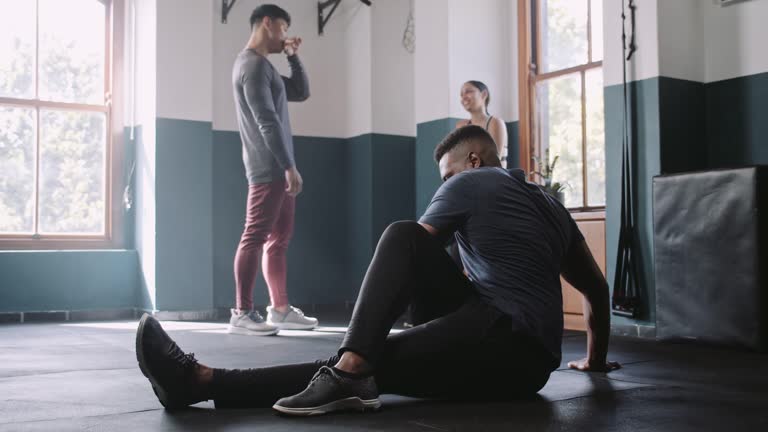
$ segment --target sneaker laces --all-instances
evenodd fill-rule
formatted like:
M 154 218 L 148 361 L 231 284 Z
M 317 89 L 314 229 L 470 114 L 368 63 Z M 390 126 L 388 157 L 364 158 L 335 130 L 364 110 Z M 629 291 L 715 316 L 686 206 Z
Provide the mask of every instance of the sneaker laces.
M 177 363 L 185 370 L 189 371 L 194 369 L 198 363 L 195 357 L 194 353 L 185 353 L 174 342 L 172 346 L 169 350 L 169 357 Z
M 303 317 L 305 316 L 302 310 L 296 307 L 292 306 L 290 306 L 290 309 L 300 316 Z M 286 314 L 287 316 L 287 313 Z
M 315 373 L 310 381 L 310 386 L 314 385 L 317 380 L 324 375 L 328 375 L 332 377 L 335 377 L 336 375 L 329 366 L 321 366 L 316 373 Z
M 198 362 L 195 357 L 194 353 L 187 353 L 182 355 L 179 359 L 180 364 L 181 364 L 186 367 L 195 366 L 199 363 Z

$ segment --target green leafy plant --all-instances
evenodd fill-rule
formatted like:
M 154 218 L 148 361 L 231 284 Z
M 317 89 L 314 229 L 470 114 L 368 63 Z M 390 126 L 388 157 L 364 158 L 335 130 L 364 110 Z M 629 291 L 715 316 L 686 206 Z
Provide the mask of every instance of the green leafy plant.
M 545 156 L 543 159 L 536 156 L 533 157 L 536 169 L 533 173 L 541 179 L 543 188 L 549 193 L 556 196 L 559 193 L 564 191 L 568 187 L 567 183 L 553 182 L 553 178 L 556 166 L 560 156 L 556 154 L 550 163 L 550 158 L 549 147 L 545 151 Z

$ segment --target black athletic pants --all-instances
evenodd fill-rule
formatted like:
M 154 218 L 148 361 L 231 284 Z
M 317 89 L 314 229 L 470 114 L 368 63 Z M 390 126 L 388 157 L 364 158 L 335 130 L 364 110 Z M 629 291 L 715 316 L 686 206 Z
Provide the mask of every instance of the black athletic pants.
M 328 359 L 311 362 L 245 370 L 215 369 L 210 395 L 218 408 L 233 407 L 269 407 L 281 397 L 293 395 L 303 390 L 321 365 L 333 366 L 344 351 L 351 351 L 359 354 L 374 365 L 374 375 L 380 392 L 410 396 L 470 400 L 515 398 L 535 393 L 543 387 L 556 363 L 552 355 L 539 344 L 520 334 L 516 334 L 503 314 L 477 297 L 470 282 L 458 268 L 437 240 L 416 222 L 396 222 L 387 228 L 380 240 L 363 282 L 346 336 L 337 354 Z M 410 303 L 414 327 L 389 336 L 390 329 Z

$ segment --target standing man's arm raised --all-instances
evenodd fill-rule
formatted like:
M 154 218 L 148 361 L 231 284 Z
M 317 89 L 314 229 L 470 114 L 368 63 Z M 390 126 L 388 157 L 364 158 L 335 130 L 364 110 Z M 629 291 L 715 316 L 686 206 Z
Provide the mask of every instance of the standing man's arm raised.
M 308 77 L 298 56 L 298 49 L 302 42 L 300 37 L 290 38 L 285 40 L 285 46 L 284 51 L 287 56 L 288 63 L 291 69 L 291 77 L 282 76 L 286 91 L 287 100 L 293 102 L 299 102 L 304 101 L 309 98 L 310 94 Z

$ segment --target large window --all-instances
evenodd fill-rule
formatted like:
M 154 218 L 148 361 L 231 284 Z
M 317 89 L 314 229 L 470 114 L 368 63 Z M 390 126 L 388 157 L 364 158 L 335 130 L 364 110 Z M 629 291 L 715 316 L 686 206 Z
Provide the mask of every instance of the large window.
M 605 207 L 605 172 L 602 52 L 602 0 L 521 0 L 524 23 L 521 27 L 521 64 L 529 66 L 521 69 L 523 77 L 521 88 L 527 93 L 522 99 L 526 113 L 520 119 L 526 123 L 521 129 L 524 134 L 522 142 L 529 146 L 522 154 L 529 164 L 533 157 L 545 158 L 548 154 L 550 162 L 558 157 L 552 180 L 566 185 L 564 191 L 566 206 L 573 210 L 587 210 Z
M 112 112 L 111 35 L 112 2 L 107 0 L 0 0 L 0 135 L 0 242 L 25 241 L 62 241 L 109 240 L 111 233 Z

